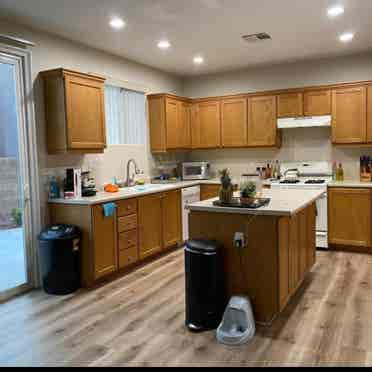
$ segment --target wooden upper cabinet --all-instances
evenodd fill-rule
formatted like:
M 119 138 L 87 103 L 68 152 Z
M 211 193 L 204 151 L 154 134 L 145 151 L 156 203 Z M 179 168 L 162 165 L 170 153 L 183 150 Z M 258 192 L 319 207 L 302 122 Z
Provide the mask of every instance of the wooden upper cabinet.
M 277 115 L 277 102 L 275 96 L 261 96 L 259 97 L 252 97 L 248 99 L 248 146 L 254 147 L 267 146 L 274 146 L 278 144 Z
M 179 103 L 177 100 L 171 99 L 166 98 L 166 145 L 167 149 L 175 149 L 179 148 L 180 144 L 179 121 Z
M 372 86 L 368 86 L 367 89 L 367 141 L 368 143 L 372 143 Z
M 329 225 L 329 241 L 331 244 L 348 246 L 365 247 L 372 247 L 372 217 L 371 213 L 372 205 L 372 190 L 366 189 L 330 188 L 328 201 Z
M 166 248 L 174 246 L 181 242 L 182 238 L 182 229 L 181 194 L 181 190 L 175 190 L 164 193 L 162 203 L 162 213 L 163 235 L 163 247 Z
M 146 258 L 162 251 L 163 247 L 162 214 L 162 194 L 154 194 L 139 198 L 138 203 L 139 246 L 139 253 L 140 259 Z
M 167 150 L 186 149 L 191 147 L 190 127 L 191 113 L 191 104 L 185 100 L 180 98 L 163 95 L 148 96 L 149 112 L 150 140 L 152 152 L 157 153 L 166 152 Z
M 155 96 L 151 97 L 148 97 L 148 112 L 149 118 L 150 140 L 151 152 L 157 153 L 166 152 L 166 115 L 165 100 L 164 96 Z
M 331 90 L 320 90 L 318 91 L 310 91 L 304 93 L 304 116 L 316 116 L 331 115 Z
M 68 152 L 102 152 L 106 145 L 105 107 L 104 98 L 104 84 L 105 80 L 96 76 L 61 69 L 56 70 L 41 72 L 44 82 L 45 104 L 47 131 L 48 152 L 52 154 Z
M 201 149 L 206 148 L 216 148 L 221 146 L 221 126 L 220 101 L 207 101 L 194 104 L 192 110 L 192 147 Z
M 178 121 L 179 131 L 178 135 L 180 148 L 187 149 L 191 147 L 191 104 L 184 102 L 178 102 Z
M 285 94 L 280 94 L 277 99 L 278 103 L 278 117 L 281 118 L 298 117 L 303 116 L 303 93 L 287 93 Z
M 97 280 L 116 272 L 118 269 L 118 260 L 117 237 L 116 216 L 108 217 L 104 217 L 103 208 L 101 205 L 97 205 L 92 208 L 92 219 L 93 223 L 92 230 L 93 231 L 92 238 L 92 242 L 94 249 L 94 257 L 93 261 L 94 269 L 94 279 Z
M 242 98 L 240 99 L 230 99 L 222 101 L 221 106 L 221 124 L 222 146 L 225 147 L 243 147 L 247 145 L 247 98 Z
M 332 125 L 332 139 L 333 143 L 338 144 L 365 143 L 367 139 L 367 112 L 366 87 L 355 87 L 353 88 L 337 89 L 332 91 L 332 116 L 333 120 Z

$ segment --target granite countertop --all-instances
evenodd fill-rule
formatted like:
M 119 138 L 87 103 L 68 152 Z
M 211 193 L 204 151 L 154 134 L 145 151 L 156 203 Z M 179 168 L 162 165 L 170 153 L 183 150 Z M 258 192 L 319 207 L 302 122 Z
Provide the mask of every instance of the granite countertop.
M 341 187 L 354 188 L 372 188 L 372 182 L 361 182 L 358 180 L 347 180 L 343 181 L 331 181 L 328 185 L 328 187 L 336 187 L 343 188 Z
M 220 184 L 220 179 L 210 179 L 212 180 L 192 181 L 183 181 L 172 184 L 147 184 L 143 187 L 139 186 L 123 189 L 116 193 L 98 192 L 96 196 L 92 197 L 77 198 L 71 199 L 65 199 L 61 198 L 57 199 L 50 199 L 48 203 L 55 204 L 78 205 L 92 205 L 128 199 L 152 194 L 195 186 L 203 184 Z
M 317 200 L 323 195 L 324 191 L 320 190 L 300 189 L 265 189 L 263 192 L 263 198 L 271 198 L 271 201 L 269 205 L 256 209 L 233 208 L 225 207 L 217 207 L 213 205 L 213 201 L 218 199 L 208 200 L 188 205 L 186 208 L 192 211 L 238 214 L 261 215 L 288 216 L 294 215 Z M 240 196 L 237 192 L 235 196 Z

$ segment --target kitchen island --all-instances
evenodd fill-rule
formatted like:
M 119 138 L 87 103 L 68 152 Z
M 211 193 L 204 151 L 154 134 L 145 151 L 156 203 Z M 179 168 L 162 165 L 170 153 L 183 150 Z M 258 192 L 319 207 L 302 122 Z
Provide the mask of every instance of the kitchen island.
M 270 324 L 275 318 L 286 306 L 303 282 L 306 276 L 315 264 L 316 258 L 316 200 L 321 197 L 322 192 L 318 190 L 264 190 L 263 197 L 272 199 L 269 204 L 258 209 L 219 207 L 213 205 L 213 199 L 189 205 L 190 212 L 190 239 L 207 239 L 216 240 L 223 245 L 221 255 L 223 263 L 225 293 L 228 298 L 234 295 L 246 295 L 251 299 L 254 310 L 256 321 L 263 324 Z M 244 248 L 235 247 L 234 237 L 236 232 L 244 234 Z

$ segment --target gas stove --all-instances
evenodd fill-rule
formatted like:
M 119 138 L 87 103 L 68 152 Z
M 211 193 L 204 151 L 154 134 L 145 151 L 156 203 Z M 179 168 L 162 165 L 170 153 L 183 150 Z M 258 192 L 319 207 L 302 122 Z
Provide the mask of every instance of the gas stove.
M 316 233 L 316 243 L 318 248 L 328 248 L 328 220 L 327 216 L 328 212 L 327 201 L 327 185 L 332 179 L 332 171 L 331 164 L 327 163 L 318 163 L 313 162 L 309 163 L 293 163 L 283 164 L 281 168 L 281 174 L 287 174 L 288 179 L 283 178 L 281 181 L 273 181 L 270 188 L 287 190 L 292 189 L 311 189 L 324 191 L 323 196 L 316 202 L 317 208 Z M 293 170 L 297 170 L 294 173 Z

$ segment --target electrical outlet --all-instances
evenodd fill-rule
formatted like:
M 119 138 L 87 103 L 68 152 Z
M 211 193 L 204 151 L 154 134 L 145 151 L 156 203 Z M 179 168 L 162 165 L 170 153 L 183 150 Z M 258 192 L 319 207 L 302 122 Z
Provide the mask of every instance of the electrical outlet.
M 236 232 L 234 236 L 234 246 L 237 248 L 244 248 L 245 246 L 245 238 L 244 233 L 240 232 Z

